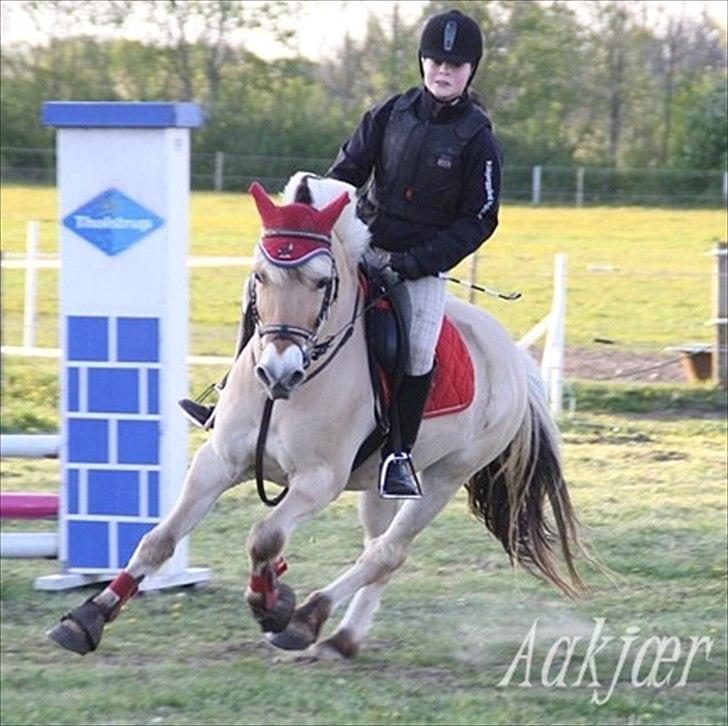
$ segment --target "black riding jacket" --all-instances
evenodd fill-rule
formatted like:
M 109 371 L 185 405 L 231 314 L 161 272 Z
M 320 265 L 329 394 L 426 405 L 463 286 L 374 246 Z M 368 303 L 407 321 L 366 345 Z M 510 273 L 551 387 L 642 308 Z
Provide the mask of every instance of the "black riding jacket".
M 502 162 L 501 151 L 486 113 L 465 94 L 453 104 L 441 104 L 424 88 L 415 88 L 391 98 L 366 113 L 353 135 L 342 147 L 336 160 L 327 175 L 360 188 L 370 182 L 358 206 L 359 215 L 367 224 L 372 234 L 372 245 L 391 251 L 410 251 L 426 275 L 450 270 L 492 235 L 497 225 Z

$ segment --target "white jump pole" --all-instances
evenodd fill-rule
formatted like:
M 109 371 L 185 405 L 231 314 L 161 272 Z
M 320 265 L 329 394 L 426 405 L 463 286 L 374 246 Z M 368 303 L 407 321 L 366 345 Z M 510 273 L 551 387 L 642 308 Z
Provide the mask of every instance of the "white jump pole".
M 60 437 L 55 434 L 9 434 L 0 436 L 0 456 L 4 458 L 57 458 L 60 450 Z
M 63 572 L 36 580 L 36 588 L 57 590 L 113 576 L 126 565 L 141 537 L 171 510 L 184 479 L 187 459 L 187 425 L 175 402 L 187 392 L 188 293 L 187 268 L 190 130 L 203 124 L 199 106 L 189 103 L 48 102 L 43 109 L 44 124 L 57 128 L 57 147 L 61 253 L 60 298 L 61 376 L 61 497 L 59 517 L 59 559 Z M 143 590 L 208 580 L 210 570 L 187 567 L 188 546 L 185 538 L 158 574 L 144 581 Z
M 565 341 L 566 285 L 567 271 L 567 254 L 557 253 L 554 259 L 554 276 L 552 304 L 541 365 L 541 372 L 547 392 L 552 413 L 556 416 L 561 415 L 563 408 L 562 402 Z
M 58 533 L 38 532 L 28 533 L 4 532 L 0 535 L 0 559 L 23 559 L 56 558 L 58 554 Z

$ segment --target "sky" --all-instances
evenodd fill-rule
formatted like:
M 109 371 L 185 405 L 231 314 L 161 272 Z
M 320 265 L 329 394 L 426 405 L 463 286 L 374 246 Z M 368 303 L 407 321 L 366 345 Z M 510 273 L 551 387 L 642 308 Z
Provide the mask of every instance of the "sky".
M 330 0 L 326 1 L 306 0 L 302 3 L 290 3 L 301 7 L 297 23 L 297 41 L 301 54 L 313 60 L 333 56 L 347 29 L 353 38 L 363 35 L 367 14 L 371 12 L 384 17 L 390 17 L 395 2 L 391 0 Z M 656 22 L 661 7 L 670 14 L 697 17 L 705 10 L 725 28 L 728 11 L 728 0 L 632 0 L 635 4 L 646 5 Z M 18 0 L 1 0 L 2 21 L 0 27 L 3 45 L 30 42 L 34 37 L 33 27 Z M 265 33 L 255 31 L 246 37 L 246 45 L 252 51 L 265 58 L 283 54 Z M 400 15 L 408 21 L 418 18 L 424 3 L 420 0 L 399 0 Z M 133 23 L 123 36 L 144 40 L 145 30 L 142 23 Z M 579 0 L 564 0 L 570 4 L 579 7 L 585 4 Z M 47 33 L 57 32 L 49 22 Z M 98 36 L 111 34 L 96 30 Z

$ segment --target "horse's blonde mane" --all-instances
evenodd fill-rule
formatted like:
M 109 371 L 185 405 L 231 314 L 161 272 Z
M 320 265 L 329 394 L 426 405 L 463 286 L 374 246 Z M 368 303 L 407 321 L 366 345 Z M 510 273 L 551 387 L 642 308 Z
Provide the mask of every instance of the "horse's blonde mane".
M 298 187 L 304 177 L 308 177 L 307 182 L 313 201 L 313 207 L 322 208 L 345 192 L 349 193 L 350 201 L 344 209 L 334 227 L 333 232 L 338 239 L 346 253 L 349 262 L 353 267 L 359 260 L 369 245 L 370 235 L 368 228 L 356 215 L 356 188 L 345 182 L 328 178 L 323 178 L 304 172 L 298 172 L 290 178 L 283 191 L 283 198 L 288 203 L 293 202 Z

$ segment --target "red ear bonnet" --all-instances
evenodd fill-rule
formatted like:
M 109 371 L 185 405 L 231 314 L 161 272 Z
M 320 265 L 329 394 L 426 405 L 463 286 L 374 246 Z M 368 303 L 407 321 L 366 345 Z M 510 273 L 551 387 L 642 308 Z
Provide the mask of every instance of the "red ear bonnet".
M 345 192 L 320 210 L 306 204 L 296 203 L 277 207 L 257 181 L 250 186 L 250 192 L 255 202 L 264 228 L 260 244 L 262 251 L 268 260 L 278 266 L 299 266 L 319 254 L 331 255 L 331 230 L 349 201 L 349 194 Z

